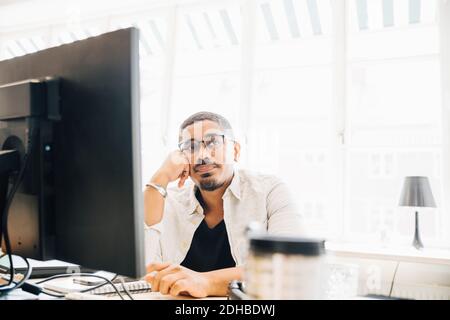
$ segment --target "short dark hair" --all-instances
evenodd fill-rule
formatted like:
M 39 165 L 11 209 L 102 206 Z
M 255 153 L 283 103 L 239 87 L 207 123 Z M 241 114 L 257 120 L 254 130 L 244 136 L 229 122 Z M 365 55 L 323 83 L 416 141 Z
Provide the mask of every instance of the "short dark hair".
M 179 134 L 179 139 L 181 139 L 181 134 L 184 129 L 198 121 L 208 120 L 217 123 L 223 130 L 227 131 L 229 137 L 234 139 L 234 135 L 232 127 L 230 123 L 226 118 L 219 114 L 211 112 L 206 111 L 202 111 L 194 114 L 190 116 L 185 120 L 183 122 L 180 127 Z

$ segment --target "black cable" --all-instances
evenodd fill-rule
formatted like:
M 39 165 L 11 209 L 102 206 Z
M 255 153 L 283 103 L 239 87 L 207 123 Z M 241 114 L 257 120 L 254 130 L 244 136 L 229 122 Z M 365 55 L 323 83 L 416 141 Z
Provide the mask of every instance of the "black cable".
M 35 284 L 39 284 L 47 282 L 57 278 L 66 277 L 75 276 L 79 274 L 85 274 L 91 276 L 95 276 L 97 275 L 86 273 L 71 273 L 69 274 L 62 274 L 51 276 L 49 277 L 36 282 Z M 107 280 L 106 282 L 99 285 L 97 286 L 99 287 L 103 286 L 109 283 L 108 282 Z M 114 277 L 109 281 L 114 281 L 117 277 L 119 275 L 115 274 Z M 99 275 L 98 277 L 100 277 Z
M 63 278 L 75 276 L 86 276 L 99 278 L 106 281 L 106 283 L 104 283 L 98 286 L 104 286 L 102 285 L 110 284 L 122 300 L 125 300 L 124 296 L 122 295 L 115 284 L 109 279 L 105 277 L 93 274 L 85 273 L 70 273 L 72 274 L 68 274 L 56 275 L 42 280 L 38 282 L 36 282 L 36 285 L 41 284 L 48 281 L 59 278 Z M 91 288 L 84 290 L 80 292 L 88 292 L 94 289 L 95 288 Z M 48 291 L 44 290 L 43 289 L 42 293 L 46 294 L 50 293 Z M 56 295 L 52 293 L 48 295 L 52 295 L 56 296 Z M 57 297 L 66 297 L 62 295 L 60 296 Z
M 392 281 L 390 290 L 389 295 L 389 297 L 391 297 L 393 290 L 395 280 L 399 265 L 400 262 L 397 262 L 397 263 L 394 273 Z
M 29 278 L 30 278 L 32 271 L 32 267 L 29 262 L 28 259 L 20 256 L 17 256 L 24 260 L 27 266 L 26 271 L 23 277 L 20 281 L 11 281 L 11 283 L 14 283 L 14 286 L 10 288 L 6 288 L 2 286 L 2 290 L 1 292 L 3 293 L 19 288 L 24 285 Z M 3 254 L 0 258 L 0 259 L 6 255 L 7 254 Z
M 123 290 L 127 295 L 130 299 L 130 300 L 134 300 L 134 299 L 129 291 L 126 287 L 125 282 L 124 283 L 123 277 L 121 277 L 119 278 L 122 285 Z
M 106 282 L 97 285 L 93 287 L 88 288 L 80 291 L 81 293 L 85 293 L 96 290 L 97 289 L 109 284 L 109 282 L 105 281 Z M 113 282 L 113 284 L 115 280 L 118 276 L 116 273 L 113 278 L 112 277 L 111 282 Z
M 34 124 L 31 119 L 30 123 L 31 123 L 28 139 L 28 149 L 24 156 L 23 161 L 23 165 L 19 172 L 16 182 L 11 189 L 6 201 L 3 211 L 2 216 L 2 220 L 1 224 L 2 228 L 1 232 L 5 242 L 6 254 L 8 255 L 10 266 L 10 277 L 8 283 L 0 286 L 0 292 L 11 291 L 18 287 L 16 285 L 10 289 L 10 287 L 14 282 L 15 271 L 12 257 L 12 253 L 7 224 L 8 226 L 8 216 L 10 207 L 15 194 L 17 191 L 23 179 L 25 171 L 27 169 L 30 156 L 33 146 L 33 140 L 35 132 Z M 26 262 L 28 266 L 28 269 L 31 269 L 26 258 L 23 258 Z
M 86 292 L 92 291 L 96 289 L 100 288 L 108 284 L 108 282 L 104 281 L 106 282 L 102 283 L 90 288 L 82 290 L 81 292 L 85 293 Z M 111 280 L 113 283 L 114 281 L 118 276 L 117 273 Z
M 65 295 L 51 293 L 45 290 L 42 290 L 41 293 L 43 294 L 57 298 L 65 298 Z
M 86 293 L 92 291 L 109 284 L 112 284 L 113 288 L 115 285 L 113 281 L 119 276 L 116 273 L 113 278 L 109 281 L 105 281 L 105 282 L 90 288 L 85 289 L 80 291 L 82 293 Z M 120 278 L 122 283 L 122 286 L 123 290 L 130 299 L 130 300 L 134 300 L 134 299 L 131 294 L 125 286 L 123 282 L 123 278 Z M 52 278 L 45 279 L 36 283 L 37 284 L 38 284 L 51 280 L 55 279 L 55 277 L 50 277 Z M 64 297 L 64 295 L 48 294 L 56 297 Z M 91 274 L 93 275 L 87 275 L 95 277 L 96 275 Z M 43 293 L 47 294 L 49 293 L 43 291 Z M 116 292 L 117 292 L 117 288 L 114 288 Z M 71 276 L 73 275 L 72 273 Z
M 114 286 L 116 285 L 112 282 L 118 277 L 117 273 L 110 281 L 110 282 L 105 281 L 104 283 L 100 284 L 90 288 L 85 289 L 80 291 L 82 293 L 86 293 L 95 290 L 108 284 L 112 284 Z M 124 290 L 123 290 L 127 295 L 130 299 L 130 300 L 134 300 L 134 299 L 127 289 L 122 285 L 122 286 Z M 116 288 L 114 288 L 116 291 L 117 292 Z M 124 300 L 126 299 L 121 298 Z M 121 277 L 120 279 L 122 279 Z
M 14 266 L 12 256 L 12 251 L 9 236 L 7 225 L 8 221 L 8 216 L 9 208 L 12 202 L 12 200 L 23 178 L 24 169 L 29 161 L 26 161 L 19 174 L 19 176 L 8 197 L 7 200 L 2 217 L 2 228 L 5 246 L 9 261 L 10 265 L 10 276 L 8 284 L 0 286 L 0 291 L 3 291 L 4 287 L 9 286 L 13 283 L 14 278 L 15 274 Z M 5 290 L 10 290 L 10 287 Z M 25 159 L 28 160 L 28 157 Z
M 29 262 L 27 258 L 19 256 L 17 256 L 24 260 L 27 266 L 27 268 L 25 274 L 21 280 L 16 283 L 14 288 L 11 290 L 19 288 L 25 284 L 29 279 L 31 275 L 32 271 L 32 267 Z

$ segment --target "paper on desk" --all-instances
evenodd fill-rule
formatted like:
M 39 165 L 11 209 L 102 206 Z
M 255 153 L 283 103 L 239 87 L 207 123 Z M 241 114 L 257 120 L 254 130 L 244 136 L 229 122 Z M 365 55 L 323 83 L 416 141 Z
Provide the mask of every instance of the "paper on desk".
M 72 280 L 78 276 L 74 275 L 74 277 L 59 278 L 52 280 L 47 283 L 43 283 L 42 286 L 46 289 L 65 294 L 73 292 L 79 292 L 83 290 L 88 289 L 95 286 L 90 286 L 76 283 Z M 103 271 L 99 271 L 92 274 L 96 275 L 101 276 L 111 280 L 114 278 L 115 274 L 109 272 Z M 82 278 L 97 280 L 100 278 L 86 276 Z

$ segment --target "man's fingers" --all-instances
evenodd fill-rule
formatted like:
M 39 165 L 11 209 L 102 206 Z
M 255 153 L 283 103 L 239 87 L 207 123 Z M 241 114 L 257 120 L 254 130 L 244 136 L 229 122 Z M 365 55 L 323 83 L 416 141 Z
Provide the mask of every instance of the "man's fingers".
M 173 296 L 177 296 L 181 294 L 180 293 L 187 291 L 188 284 L 188 280 L 184 278 L 177 281 L 172 285 L 170 289 L 169 294 Z
M 155 277 L 158 273 L 158 272 L 163 270 L 169 267 L 172 264 L 169 262 L 165 262 L 167 263 L 152 263 L 146 266 L 147 273 L 144 277 L 144 278 L 147 282 L 152 283 Z
M 185 274 L 181 272 L 176 272 L 178 273 L 173 273 L 162 277 L 159 286 L 159 292 L 162 294 L 169 294 L 170 289 L 174 283 L 181 279 L 185 277 Z
M 190 170 L 190 166 L 189 163 L 186 163 L 184 166 L 182 173 L 182 177 L 183 176 L 187 177 L 185 178 L 189 177 Z
M 154 271 L 160 271 L 170 266 L 172 264 L 169 262 L 165 262 L 167 263 L 152 263 L 146 266 L 147 273 L 150 273 Z
M 186 179 L 187 181 L 188 176 L 189 175 L 185 174 L 180 178 L 178 185 L 179 188 L 183 187 L 185 183 Z
M 180 179 L 178 183 L 178 187 L 180 188 L 184 186 L 185 181 L 188 179 L 189 175 L 190 166 L 187 163 L 184 168 L 182 173 L 180 175 Z
M 185 171 L 184 171 L 180 174 L 178 184 L 178 187 L 182 187 L 184 185 L 185 177 Z
M 154 271 L 150 273 L 145 275 L 144 278 L 144 280 L 148 282 L 149 283 L 151 283 L 156 275 L 157 273 L 158 272 Z
M 181 267 L 178 265 L 172 265 L 159 272 L 158 273 L 153 279 L 151 282 L 152 290 L 152 291 L 156 292 L 159 291 L 160 283 L 161 279 L 165 276 L 169 274 L 174 273 L 181 271 Z

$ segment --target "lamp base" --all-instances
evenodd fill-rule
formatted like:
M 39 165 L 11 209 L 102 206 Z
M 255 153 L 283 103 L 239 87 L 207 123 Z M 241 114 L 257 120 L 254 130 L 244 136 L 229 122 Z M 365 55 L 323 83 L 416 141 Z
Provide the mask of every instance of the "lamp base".
M 422 250 L 424 247 L 420 237 L 419 230 L 418 211 L 416 211 L 415 214 L 415 228 L 414 239 L 412 245 L 418 250 Z

